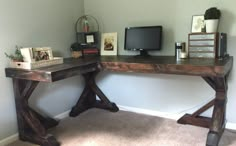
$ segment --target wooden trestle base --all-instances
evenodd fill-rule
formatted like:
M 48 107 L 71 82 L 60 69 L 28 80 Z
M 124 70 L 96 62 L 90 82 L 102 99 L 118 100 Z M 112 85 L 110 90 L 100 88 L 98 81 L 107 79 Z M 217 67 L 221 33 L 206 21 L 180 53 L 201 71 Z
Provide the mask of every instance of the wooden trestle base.
M 32 93 L 37 86 L 39 82 L 35 81 L 20 79 L 13 78 L 13 83 L 15 98 L 16 109 L 18 122 L 19 139 L 24 141 L 28 141 L 37 144 L 41 146 L 60 146 L 60 144 L 53 135 L 47 134 L 47 129 L 57 126 L 59 122 L 49 117 L 44 117 L 34 110 L 28 105 L 28 101 Z M 85 79 L 86 85 L 83 92 L 76 105 L 71 109 L 70 116 L 74 117 L 86 110 L 93 107 L 108 110 L 116 113 L 119 109 L 116 104 L 109 101 L 108 99 L 98 87 L 95 82 L 95 77 L 98 71 L 84 73 L 83 75 Z M 96 94 L 101 99 L 100 101 L 96 100 Z
M 37 86 L 39 82 L 37 81 L 26 80 L 13 78 L 13 83 L 15 98 L 16 110 L 18 123 L 19 139 L 24 141 L 28 141 L 43 146 L 58 146 L 60 145 L 54 137 L 46 132 L 48 128 L 56 127 L 54 126 L 58 125 L 58 121 L 55 120 L 49 117 L 44 117 L 34 110 L 28 105 L 28 101 L 32 93 Z
M 92 72 L 84 74 L 83 73 L 84 80 L 85 78 L 86 83 L 85 87 L 78 101 L 74 107 L 72 109 L 69 115 L 72 117 L 74 117 L 78 115 L 84 111 L 90 108 L 99 108 L 107 110 L 110 110 L 111 112 L 115 112 L 119 111 L 119 109 L 116 105 L 116 104 L 109 101 L 109 100 L 99 88 L 96 84 L 95 81 L 95 76 L 97 75 L 98 71 L 94 72 Z M 97 100 L 96 98 L 96 94 L 100 99 L 101 100 Z
M 227 92 L 227 78 L 225 77 L 203 77 L 204 80 L 215 90 L 216 94 L 214 99 L 192 114 L 187 114 L 180 118 L 177 122 L 181 124 L 188 124 L 209 128 L 208 136 L 207 137 L 206 146 L 218 146 L 220 139 L 225 128 L 225 112 L 227 96 L 226 94 Z M 199 116 L 201 114 L 212 106 L 214 106 L 213 113 L 211 118 Z
M 91 108 L 99 108 L 115 112 L 119 110 L 115 103 L 109 101 L 102 91 L 96 86 L 95 78 L 98 73 L 103 70 L 118 72 L 128 72 L 164 74 L 186 75 L 201 76 L 216 92 L 214 99 L 192 114 L 187 114 L 178 120 L 178 123 L 185 124 L 189 124 L 208 128 L 209 130 L 206 143 L 207 146 L 218 146 L 220 139 L 225 127 L 225 112 L 227 97 L 227 78 L 233 66 L 233 56 L 228 56 L 221 59 L 197 59 L 191 58 L 178 62 L 174 56 L 159 56 L 147 58 L 136 58 L 128 56 L 102 56 L 98 57 L 88 57 L 77 59 L 69 58 L 64 60 L 63 64 L 30 70 L 11 68 L 5 68 L 6 76 L 12 78 L 14 91 L 16 108 L 19 133 L 19 138 L 22 140 L 38 144 L 42 146 L 59 146 L 60 144 L 55 137 L 47 133 L 47 129 L 55 127 L 59 122 L 50 117 L 42 116 L 28 105 L 28 101 L 32 93 L 37 86 L 39 82 L 53 82 L 82 74 L 85 80 L 85 87 L 78 101 L 72 109 L 70 113 L 71 118 L 77 116 L 84 111 Z M 199 115 L 211 107 L 213 107 L 212 117 L 204 117 Z M 96 100 L 97 96 L 100 100 Z

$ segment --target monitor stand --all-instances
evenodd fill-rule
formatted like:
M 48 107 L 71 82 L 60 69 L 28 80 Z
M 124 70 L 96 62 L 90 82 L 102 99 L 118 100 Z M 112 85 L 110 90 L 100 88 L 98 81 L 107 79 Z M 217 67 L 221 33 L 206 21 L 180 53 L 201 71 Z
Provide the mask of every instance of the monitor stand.
M 150 55 L 149 55 L 147 50 L 140 50 L 140 54 L 135 56 L 136 57 L 144 57 L 142 58 L 150 57 Z

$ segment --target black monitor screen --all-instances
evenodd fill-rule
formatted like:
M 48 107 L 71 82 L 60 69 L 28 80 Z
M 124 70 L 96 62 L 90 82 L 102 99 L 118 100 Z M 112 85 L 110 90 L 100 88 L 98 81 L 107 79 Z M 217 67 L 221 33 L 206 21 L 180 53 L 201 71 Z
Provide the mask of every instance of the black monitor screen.
M 159 50 L 161 49 L 162 31 L 162 26 L 146 26 L 144 27 L 129 27 L 125 29 L 125 49 L 128 50 Z

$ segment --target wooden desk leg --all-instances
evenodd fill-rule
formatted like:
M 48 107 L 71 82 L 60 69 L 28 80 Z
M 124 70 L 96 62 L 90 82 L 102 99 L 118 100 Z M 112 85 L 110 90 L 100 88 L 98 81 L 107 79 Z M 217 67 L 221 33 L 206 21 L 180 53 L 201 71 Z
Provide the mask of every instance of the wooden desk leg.
M 214 110 L 213 111 L 211 124 L 209 128 L 210 128 L 210 130 L 208 134 L 206 145 L 209 146 L 218 146 L 218 144 L 223 133 L 225 128 L 225 113 L 227 97 L 227 88 L 228 90 L 227 83 L 227 78 L 225 77 L 219 77 L 217 78 L 208 78 L 204 79 L 214 88 L 215 88 L 216 94 L 214 106 Z
M 32 93 L 37 86 L 39 82 L 35 81 L 31 81 L 18 79 L 13 79 L 13 84 L 15 99 L 17 117 L 19 136 L 20 140 L 27 141 L 44 146 L 58 146 L 60 145 L 57 141 L 53 136 L 46 133 L 47 129 L 55 126 L 58 125 L 58 121 L 55 120 L 51 118 L 42 116 L 31 108 L 29 107 L 28 102 L 29 99 Z
M 70 116 L 73 117 L 77 116 L 81 113 L 90 108 L 99 108 L 109 110 L 113 112 L 117 112 L 119 109 L 116 105 L 116 104 L 109 101 L 109 100 L 99 88 L 96 84 L 95 79 L 95 78 L 99 71 L 93 71 L 95 72 L 91 72 L 84 74 L 83 75 L 84 78 L 86 83 L 85 87 L 78 101 L 74 107 L 72 109 L 70 113 Z M 97 95 L 100 100 L 98 100 L 96 99 L 96 95 Z
M 203 77 L 203 78 L 216 92 L 215 99 L 211 101 L 195 112 L 196 113 L 191 114 L 187 114 L 182 117 L 178 120 L 178 123 L 183 124 L 189 124 L 204 127 L 209 128 L 206 145 L 209 146 L 218 146 L 219 141 L 223 132 L 225 128 L 225 112 L 227 96 L 227 81 L 226 77 Z M 199 115 L 208 109 L 213 106 L 214 108 L 212 118 L 204 117 L 203 117 Z

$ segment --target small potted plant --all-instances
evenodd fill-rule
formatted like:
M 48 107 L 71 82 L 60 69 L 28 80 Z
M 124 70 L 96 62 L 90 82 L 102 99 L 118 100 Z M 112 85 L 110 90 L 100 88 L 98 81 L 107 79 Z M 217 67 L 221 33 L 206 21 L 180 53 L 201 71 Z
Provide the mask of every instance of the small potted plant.
M 219 20 L 221 16 L 221 11 L 215 7 L 212 7 L 208 9 L 205 12 L 204 16 L 206 27 L 206 32 L 210 33 L 211 32 L 217 32 Z
M 6 57 L 7 57 L 13 61 L 14 62 L 23 62 L 23 57 L 19 48 L 16 46 L 16 49 L 14 54 L 10 54 L 10 55 L 6 53 L 5 52 Z

